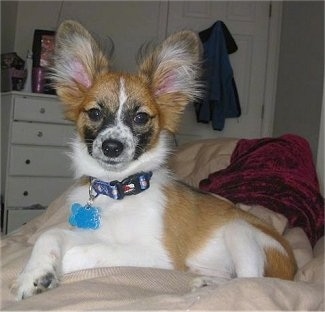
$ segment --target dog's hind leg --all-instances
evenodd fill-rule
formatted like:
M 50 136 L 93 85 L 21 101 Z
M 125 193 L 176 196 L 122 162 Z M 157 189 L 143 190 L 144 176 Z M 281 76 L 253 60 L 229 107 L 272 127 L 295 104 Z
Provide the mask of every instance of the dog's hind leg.
M 225 240 L 227 248 L 233 262 L 236 277 L 261 277 L 264 275 L 265 253 L 261 241 L 261 236 L 267 236 L 245 221 L 241 220 L 236 220 L 226 225 L 225 230 Z
M 25 267 L 18 277 L 13 287 L 16 292 L 16 299 L 20 300 L 42 292 L 48 289 L 55 288 L 58 284 L 61 271 L 61 262 L 63 255 L 67 249 L 79 242 L 81 238 L 71 231 L 59 229 L 54 229 L 46 232 L 41 235 L 36 242 L 32 251 L 32 253 Z
M 218 275 L 218 264 L 211 276 L 200 276 L 192 280 L 190 285 L 193 292 L 194 291 L 202 287 L 212 285 L 220 285 L 225 283 L 235 277 L 262 277 L 264 273 L 265 254 L 262 246 L 259 241 L 260 232 L 247 222 L 242 220 L 236 220 L 224 226 L 223 233 L 223 237 L 227 256 L 219 262 L 228 267 L 229 272 L 228 276 L 221 274 Z

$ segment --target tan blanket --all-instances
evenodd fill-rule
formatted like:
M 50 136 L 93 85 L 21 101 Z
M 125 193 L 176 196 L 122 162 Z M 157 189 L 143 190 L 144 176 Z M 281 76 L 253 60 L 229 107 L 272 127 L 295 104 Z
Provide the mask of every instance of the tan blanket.
M 161 269 L 121 267 L 105 268 L 86 270 L 65 275 L 59 287 L 55 289 L 19 302 L 15 301 L 13 295 L 10 291 L 10 286 L 30 254 L 32 245 L 40 234 L 52 226 L 67 227 L 65 203 L 65 193 L 51 204 L 44 214 L 31 221 L 15 233 L 1 239 L 1 310 L 247 310 L 324 310 L 324 242 L 323 238 L 317 243 L 313 251 L 304 232 L 300 228 L 286 229 L 287 221 L 282 215 L 276 214 L 263 207 L 241 205 L 242 209 L 248 210 L 275 226 L 277 230 L 285 235 L 294 249 L 299 268 L 294 281 L 286 281 L 269 278 L 247 278 L 235 279 L 220 286 L 208 286 L 194 292 L 190 291 L 190 283 L 194 276 L 193 274 Z M 206 172 L 202 168 L 215 169 L 226 165 L 236 140 L 222 140 L 215 142 L 206 142 L 209 146 L 208 153 L 203 152 L 205 144 L 190 145 L 191 153 L 187 150 L 188 146 L 179 150 L 175 158 L 171 162 L 171 167 L 185 180 L 190 179 L 194 185 Z M 201 163 L 200 153 L 205 162 Z M 183 157 L 182 153 L 187 155 L 187 160 Z M 220 155 L 220 163 L 217 162 Z M 197 176 L 192 172 L 198 172 Z

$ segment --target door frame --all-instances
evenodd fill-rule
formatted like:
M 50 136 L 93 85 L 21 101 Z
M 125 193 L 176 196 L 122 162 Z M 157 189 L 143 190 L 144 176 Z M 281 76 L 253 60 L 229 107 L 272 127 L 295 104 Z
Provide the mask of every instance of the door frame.
M 277 82 L 278 74 L 278 70 L 280 50 L 281 29 L 282 23 L 282 1 L 270 1 L 270 9 L 271 15 L 269 20 L 268 39 L 268 51 L 266 67 L 266 76 L 264 92 L 264 98 L 262 112 L 261 135 L 262 137 L 269 136 L 273 136 L 273 129 L 274 117 L 276 102 Z

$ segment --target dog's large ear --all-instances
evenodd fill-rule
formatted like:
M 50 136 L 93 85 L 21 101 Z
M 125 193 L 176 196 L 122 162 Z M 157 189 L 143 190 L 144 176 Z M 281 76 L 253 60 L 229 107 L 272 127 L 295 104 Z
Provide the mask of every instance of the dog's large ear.
M 201 96 L 201 86 L 199 81 L 202 46 L 199 38 L 197 34 L 191 31 L 181 31 L 170 36 L 160 45 L 143 58 L 140 64 L 139 73 L 147 82 L 150 86 L 153 94 L 160 108 L 162 119 L 163 127 L 172 132 L 176 132 L 183 112 L 186 105 L 197 98 Z
M 51 72 L 50 77 L 57 92 L 62 101 L 66 104 L 66 116 L 72 120 L 76 120 L 79 112 L 78 108 L 86 91 L 92 86 L 97 76 L 108 70 L 108 61 L 96 42 L 87 30 L 77 22 L 68 20 L 62 23 L 59 27 L 56 34 L 54 55 L 52 64 L 50 68 Z

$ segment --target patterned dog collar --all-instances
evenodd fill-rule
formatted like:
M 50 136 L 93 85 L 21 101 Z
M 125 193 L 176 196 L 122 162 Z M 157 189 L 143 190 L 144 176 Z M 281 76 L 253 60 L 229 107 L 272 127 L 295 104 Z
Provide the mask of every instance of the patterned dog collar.
M 121 182 L 116 180 L 110 182 L 106 182 L 99 180 L 95 178 L 90 178 L 90 188 L 92 197 L 95 198 L 99 195 L 105 195 L 117 200 L 123 199 L 125 196 L 138 194 L 144 191 L 150 187 L 150 180 L 152 176 L 152 171 L 148 172 L 141 172 L 130 176 L 125 179 Z

